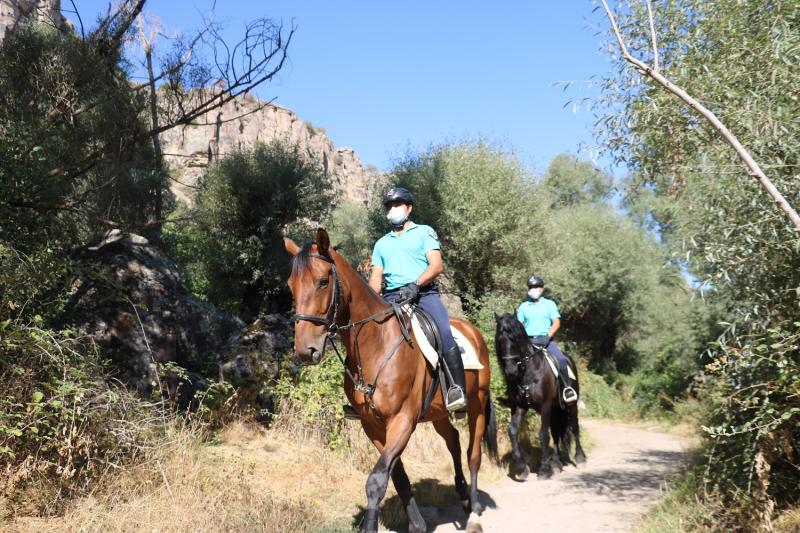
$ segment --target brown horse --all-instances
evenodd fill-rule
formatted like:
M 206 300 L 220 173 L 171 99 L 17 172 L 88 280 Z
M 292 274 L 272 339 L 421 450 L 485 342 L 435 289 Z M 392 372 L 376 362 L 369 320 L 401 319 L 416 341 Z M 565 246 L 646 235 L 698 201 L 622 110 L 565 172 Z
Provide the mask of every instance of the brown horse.
M 433 379 L 433 374 L 407 326 L 407 317 L 372 290 L 363 278 L 330 245 L 328 234 L 320 228 L 314 242 L 300 247 L 288 238 L 284 245 L 293 258 L 289 283 L 295 302 L 295 353 L 303 363 L 318 364 L 322 358 L 326 345 L 336 346 L 331 338 L 340 335 L 347 353 L 344 363 L 344 388 L 350 403 L 358 413 L 365 433 L 381 453 L 366 483 L 367 507 L 361 526 L 363 532 L 378 531 L 379 506 L 391 477 L 408 515 L 410 533 L 426 532 L 426 526 L 411 492 L 411 485 L 400 458 L 418 422 L 429 421 L 444 439 L 451 454 L 455 472 L 455 488 L 466 508 L 471 509 L 466 529 L 480 532 L 479 517 L 482 511 L 477 489 L 477 477 L 481 462 L 481 439 L 485 440 L 493 459 L 497 452 L 495 415 L 489 392 L 490 372 L 488 349 L 478 330 L 464 320 L 452 319 L 451 323 L 460 330 L 476 349 L 483 369 L 466 371 L 470 439 L 467 452 L 471 481 L 469 493 L 461 465 L 461 451 L 458 432 L 451 423 L 439 392 L 424 413 L 425 398 Z

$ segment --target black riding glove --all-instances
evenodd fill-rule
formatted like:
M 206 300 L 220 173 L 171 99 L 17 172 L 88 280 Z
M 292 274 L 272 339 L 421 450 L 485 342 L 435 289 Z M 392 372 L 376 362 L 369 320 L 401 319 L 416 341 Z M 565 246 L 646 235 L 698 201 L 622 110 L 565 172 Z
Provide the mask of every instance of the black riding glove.
M 419 287 L 416 282 L 412 282 L 402 287 L 397 291 L 399 296 L 399 300 L 403 302 L 410 302 L 416 299 L 419 295 Z

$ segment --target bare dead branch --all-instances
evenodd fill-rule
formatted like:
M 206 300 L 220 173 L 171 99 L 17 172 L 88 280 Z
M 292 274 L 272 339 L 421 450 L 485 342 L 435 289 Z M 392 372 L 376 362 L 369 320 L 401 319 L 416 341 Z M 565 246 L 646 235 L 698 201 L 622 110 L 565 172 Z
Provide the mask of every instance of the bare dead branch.
M 651 0 L 645 0 L 647 8 L 648 17 L 650 30 L 652 47 L 653 53 L 653 70 L 658 72 L 659 68 L 658 50 L 656 35 L 653 18 L 652 11 Z
M 721 134 L 723 138 L 736 152 L 748 169 L 750 174 L 756 178 L 762 187 L 770 196 L 784 213 L 793 225 L 796 232 L 800 233 L 800 216 L 763 172 L 758 164 L 741 144 L 733 133 L 718 119 L 716 115 L 690 95 L 682 88 L 676 85 L 649 65 L 631 55 L 628 51 L 620 32 L 614 15 L 605 0 L 601 0 L 624 59 L 631 64 L 642 74 L 654 80 L 665 89 L 679 98 L 695 111 L 704 117 Z

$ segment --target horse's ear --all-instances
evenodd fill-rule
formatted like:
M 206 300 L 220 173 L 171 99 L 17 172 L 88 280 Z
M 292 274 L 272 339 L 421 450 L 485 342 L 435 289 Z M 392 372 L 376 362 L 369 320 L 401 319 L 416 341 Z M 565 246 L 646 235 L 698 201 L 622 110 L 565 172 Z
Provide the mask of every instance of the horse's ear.
M 316 241 L 318 253 L 323 255 L 327 255 L 330 247 L 330 239 L 328 234 L 325 229 L 321 228 L 317 230 L 315 242 Z
M 493 312 L 496 323 L 497 321 L 498 323 L 500 318 L 496 312 Z
M 286 251 L 293 256 L 297 254 L 300 248 L 293 240 L 287 237 L 284 237 L 284 243 Z

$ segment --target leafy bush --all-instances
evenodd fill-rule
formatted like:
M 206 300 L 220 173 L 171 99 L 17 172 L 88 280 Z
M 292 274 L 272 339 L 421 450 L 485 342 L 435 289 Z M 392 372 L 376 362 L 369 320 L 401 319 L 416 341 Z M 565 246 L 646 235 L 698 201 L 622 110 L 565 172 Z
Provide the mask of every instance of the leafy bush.
M 319 365 L 302 367 L 298 372 L 292 372 L 290 367 L 286 367 L 273 391 L 277 399 L 275 423 L 278 427 L 283 427 L 294 431 L 301 430 L 318 436 L 332 448 L 341 447 L 348 443 L 343 432 L 345 422 L 341 405 L 347 401 L 343 389 L 343 366 L 334 354 L 330 353 Z
M 63 497 L 88 489 L 90 482 L 108 471 L 131 463 L 158 431 L 158 418 L 153 416 L 153 407 L 137 399 L 122 387 L 105 381 L 104 371 L 90 344 L 68 332 L 57 332 L 7 319 L 0 324 L 0 452 L 0 470 L 5 472 L 0 488 L 11 506 L 21 506 L 40 512 L 55 511 Z

